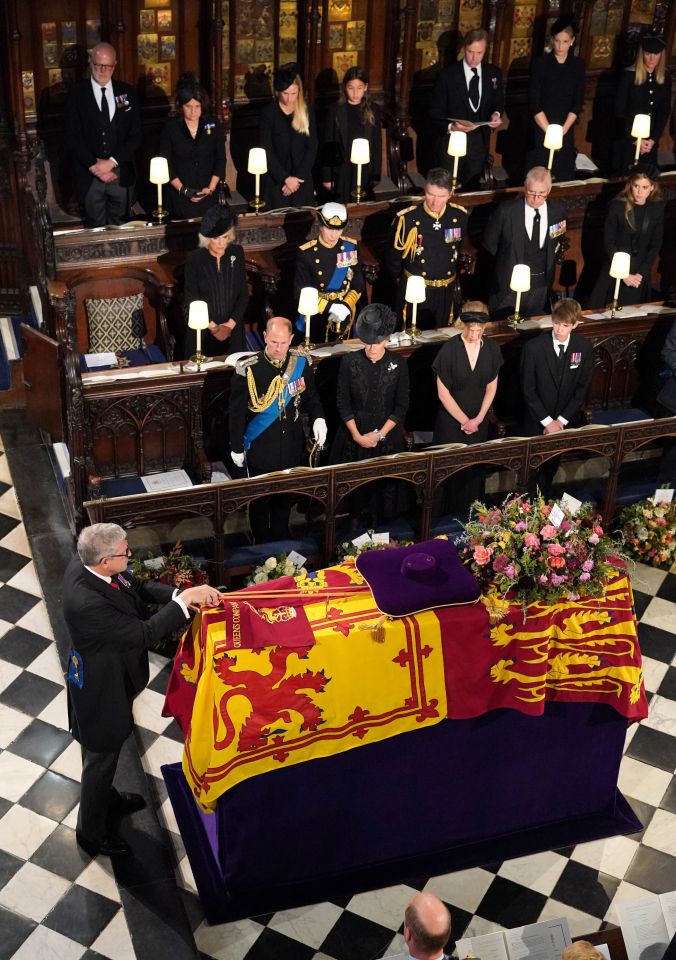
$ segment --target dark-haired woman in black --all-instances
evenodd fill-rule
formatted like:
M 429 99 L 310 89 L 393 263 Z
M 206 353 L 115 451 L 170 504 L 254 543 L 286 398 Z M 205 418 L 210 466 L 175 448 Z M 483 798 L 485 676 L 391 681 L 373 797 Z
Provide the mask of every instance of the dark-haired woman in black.
M 581 58 L 574 56 L 575 30 L 573 18 L 569 16 L 561 16 L 551 27 L 552 51 L 536 59 L 531 73 L 529 91 L 529 106 L 533 118 L 535 147 L 528 152 L 526 171 L 536 166 L 548 166 L 549 150 L 544 147 L 544 137 L 549 124 L 560 124 L 563 129 L 563 147 L 554 153 L 552 177 L 560 181 L 574 179 L 575 168 L 574 126 L 582 110 L 584 97 L 585 65 Z
M 217 202 L 216 189 L 220 180 L 224 179 L 226 165 L 224 136 L 221 124 L 211 115 L 209 97 L 191 72 L 178 79 L 175 93 L 176 115 L 170 117 L 162 130 L 159 153 L 168 160 L 170 181 L 169 200 L 172 219 L 187 219 L 201 217 Z
M 261 146 L 266 150 L 268 173 L 263 179 L 264 198 L 268 210 L 292 206 L 310 206 L 314 204 L 314 193 L 312 171 L 317 151 L 317 139 L 313 109 L 305 101 L 302 81 L 296 63 L 281 66 L 274 74 L 275 100 L 261 111 Z
M 374 185 L 381 178 L 382 137 L 380 109 L 372 100 L 368 92 L 368 78 L 364 70 L 359 67 L 351 67 L 346 71 L 343 81 L 343 89 L 340 102 L 330 110 L 322 148 L 322 184 L 335 200 L 344 204 L 355 201 L 352 192 L 356 190 L 357 178 L 357 166 L 350 161 L 353 140 L 366 139 L 369 144 L 369 163 L 362 166 L 361 175 L 361 186 L 366 192 L 368 198 L 372 198 Z

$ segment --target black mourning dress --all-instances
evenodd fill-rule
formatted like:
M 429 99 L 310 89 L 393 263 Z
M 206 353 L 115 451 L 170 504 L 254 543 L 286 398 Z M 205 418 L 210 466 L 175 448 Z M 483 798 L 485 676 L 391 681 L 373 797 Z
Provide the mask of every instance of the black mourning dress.
M 565 61 L 559 64 L 553 52 L 537 58 L 531 72 L 529 90 L 529 109 L 533 117 L 540 112 L 544 112 L 549 122 L 562 125 L 570 112 L 580 116 L 583 107 L 585 76 L 585 65 L 582 59 L 569 53 Z M 552 174 L 555 179 L 563 181 L 573 179 L 575 174 L 574 124 L 564 136 L 562 149 L 554 153 Z M 549 149 L 544 147 L 544 131 L 533 122 L 534 147 L 527 154 L 527 170 L 539 165 L 547 167 L 549 158 Z
M 643 279 L 639 287 L 631 287 L 620 281 L 618 300 L 620 306 L 642 303 L 652 299 L 652 268 L 662 246 L 665 214 L 665 205 L 663 201 L 647 202 L 642 205 L 634 205 L 627 220 L 625 215 L 624 200 L 616 199 L 610 203 L 604 226 L 604 242 L 605 258 L 587 306 L 594 308 L 605 308 L 612 300 L 616 281 L 608 273 L 613 254 L 618 250 L 630 253 L 630 272 L 641 274 Z
M 503 362 L 501 350 L 493 340 L 484 337 L 474 370 L 471 369 L 469 359 L 461 336 L 456 336 L 441 348 L 433 364 L 434 372 L 466 415 L 471 419 L 479 413 L 487 385 L 495 379 L 498 374 Z M 488 421 L 486 417 L 476 433 L 468 435 L 462 432 L 458 421 L 448 413 L 440 402 L 434 432 L 434 443 L 451 443 L 478 444 L 488 439 Z
M 386 350 L 382 359 L 374 363 L 367 358 L 364 350 L 346 356 L 342 359 L 338 375 L 337 406 L 341 424 L 331 450 L 330 463 L 354 462 L 401 451 L 405 448 L 402 427 L 409 403 L 409 383 L 407 363 L 405 359 Z M 354 442 L 345 424 L 353 419 L 361 435 L 381 428 L 389 418 L 398 424 L 376 448 L 363 448 Z
M 170 179 L 178 178 L 184 186 L 200 190 L 210 185 L 211 178 L 215 175 L 221 180 L 225 178 L 226 161 L 224 135 L 221 125 L 216 121 L 200 118 L 194 139 L 182 116 L 169 118 L 162 131 L 160 142 L 160 155 L 167 158 Z M 218 202 L 216 192 L 195 203 L 170 186 L 164 188 L 164 195 L 168 197 L 173 219 L 186 219 L 203 217 L 209 208 Z
M 201 332 L 202 353 L 207 356 L 221 356 L 245 350 L 245 329 L 244 318 L 249 299 L 243 248 L 237 244 L 229 244 L 219 262 L 204 246 L 192 252 L 188 257 L 185 265 L 184 296 L 186 329 L 183 356 L 188 357 L 196 352 L 196 332 L 187 326 L 190 303 L 195 300 L 207 301 L 210 321 L 222 324 L 232 318 L 237 323 L 228 339 L 219 342 L 207 329 Z
M 653 148 L 648 153 L 639 155 L 639 162 L 657 164 L 658 143 L 670 115 L 671 103 L 671 74 L 666 70 L 664 82 L 658 85 L 654 74 L 648 74 L 646 80 L 641 84 L 635 84 L 635 70 L 627 69 L 622 74 L 616 96 L 616 115 L 622 123 L 624 135 L 619 145 L 619 172 L 624 175 L 634 162 L 636 141 L 630 135 L 635 114 L 648 114 L 651 118 L 650 138 L 655 141 Z
M 309 134 L 305 135 L 294 130 L 292 126 L 293 114 L 286 115 L 276 100 L 262 110 L 260 119 L 261 145 L 266 151 L 268 171 L 262 182 L 263 192 L 267 210 L 292 206 L 296 207 L 314 205 L 313 167 L 317 151 L 317 138 L 314 113 L 308 106 L 309 118 Z M 282 193 L 284 182 L 288 176 L 294 176 L 304 181 L 297 191 L 286 198 Z
M 375 119 L 375 124 L 363 125 L 361 121 L 361 105 L 352 105 L 346 102 L 333 107 L 328 118 L 322 151 L 322 181 L 334 183 L 333 199 L 344 204 L 355 201 L 351 194 L 356 189 L 357 167 L 350 160 L 353 139 L 367 139 L 369 143 L 369 163 L 362 166 L 361 185 L 367 194 L 367 199 L 373 199 L 373 186 L 381 179 L 382 135 L 380 110 L 377 104 L 371 104 Z

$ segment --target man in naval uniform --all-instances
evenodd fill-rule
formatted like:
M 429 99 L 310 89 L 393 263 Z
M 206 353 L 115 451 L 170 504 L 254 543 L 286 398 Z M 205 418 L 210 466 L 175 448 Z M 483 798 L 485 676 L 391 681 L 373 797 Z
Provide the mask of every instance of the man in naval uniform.
M 405 303 L 406 280 L 414 275 L 424 277 L 426 300 L 417 307 L 417 328 L 429 329 L 447 326 L 452 323 L 459 247 L 467 231 L 468 214 L 464 207 L 450 203 L 452 180 L 450 172 L 442 168 L 432 168 L 427 175 L 423 203 L 406 208 L 398 213 L 394 222 L 392 239 L 384 254 L 384 262 L 393 277 L 401 277 L 397 302 L 397 312 L 404 317 L 405 327 L 410 306 Z
M 142 135 L 139 105 L 136 90 L 128 84 L 113 80 L 116 58 L 115 50 L 110 44 L 100 43 L 93 48 L 90 57 L 91 78 L 80 82 L 72 89 L 65 106 L 66 141 L 72 164 L 73 189 L 81 207 L 85 226 L 92 227 L 123 223 L 127 219 L 132 200 L 130 190 L 135 184 L 134 155 L 141 145 Z
M 303 416 L 311 424 L 314 441 L 322 448 L 326 443 L 327 428 L 321 403 L 315 387 L 313 373 L 306 355 L 290 348 L 292 339 L 292 324 L 282 316 L 268 319 L 264 335 L 265 349 L 238 363 L 232 380 L 229 413 L 229 429 L 232 461 L 240 468 L 246 466 L 250 476 L 291 468 L 307 462 Z M 255 543 L 288 540 L 291 501 L 283 495 L 261 497 L 250 505 L 250 522 Z
M 342 203 L 328 202 L 319 211 L 319 237 L 300 246 L 297 256 L 294 289 L 297 303 L 302 287 L 315 287 L 319 292 L 319 313 L 311 318 L 311 341 L 326 342 L 331 328 L 339 336 L 344 337 L 348 335 L 356 313 L 356 308 L 364 288 L 362 269 L 359 262 L 357 241 L 341 234 L 347 223 L 347 209 Z M 299 333 L 305 334 L 305 317 L 299 315 L 296 326 Z

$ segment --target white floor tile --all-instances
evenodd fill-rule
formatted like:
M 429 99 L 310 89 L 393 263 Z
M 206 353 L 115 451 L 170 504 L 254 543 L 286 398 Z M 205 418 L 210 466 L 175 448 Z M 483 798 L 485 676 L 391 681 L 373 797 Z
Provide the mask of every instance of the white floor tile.
M 341 908 L 331 903 L 320 903 L 314 905 L 281 911 L 276 914 L 267 926 L 273 930 L 316 949 L 319 948 L 343 912 Z M 384 919 L 380 921 L 385 927 L 389 925 Z M 356 911 L 361 917 L 366 914 Z
M 70 812 L 67 817 L 63 819 L 62 824 L 75 830 L 77 826 L 77 821 L 79 810 L 79 801 L 75 806 Z
M 6 456 L 2 456 L 0 459 L 0 481 L 8 484 L 13 485 L 13 481 L 10 472 L 8 460 Z
M 67 695 L 64 687 L 39 715 L 39 719 L 63 730 L 68 731 L 68 718 Z
M 16 665 L 0 659 L 0 691 L 4 690 L 7 687 L 22 673 L 21 668 Z
M 595 932 L 600 929 L 602 921 L 589 914 L 575 909 L 570 906 L 550 898 L 545 905 L 538 919 L 542 921 L 565 917 L 568 921 L 570 932 L 572 938 L 581 937 L 587 934 Z
M 15 802 L 19 800 L 44 772 L 44 767 L 6 751 L 0 755 L 0 797 Z
M 176 763 L 182 761 L 183 745 L 166 737 L 160 736 L 150 747 L 142 757 L 142 762 L 144 767 L 148 773 L 159 778 L 162 778 L 161 765 Z
M 661 629 L 668 632 L 673 632 L 676 621 L 676 603 L 664 599 L 659 597 L 653 597 L 645 611 L 641 619 L 641 623 L 647 624 Z
M 645 802 L 658 807 L 671 780 L 671 775 L 667 772 L 650 766 L 640 761 L 624 756 L 621 763 L 618 784 L 621 791 L 625 795 Z
M 395 930 L 401 925 L 404 911 L 406 906 L 417 891 L 406 885 L 396 885 L 382 889 L 358 894 L 353 897 L 348 905 L 348 909 L 356 914 Z
M 19 620 L 17 621 L 17 625 L 22 627 L 48 639 L 54 640 L 51 625 L 44 601 L 41 600 Z
M 504 929 L 501 925 L 478 916 L 474 916 L 471 920 L 463 934 L 463 938 L 477 937 L 500 931 Z
M 639 562 L 631 562 L 629 568 L 632 584 L 634 588 L 642 592 L 653 595 L 658 591 L 666 576 L 666 572 Z
M 149 655 L 149 678 L 151 682 L 157 675 L 164 668 L 168 662 L 168 658 L 162 656 L 150 650 Z
M 164 702 L 164 695 L 145 688 L 135 699 L 133 705 L 134 720 L 137 725 L 157 733 L 161 733 L 173 722 L 171 717 L 162 717 L 161 713 Z
M 538 854 L 506 861 L 502 865 L 498 871 L 498 875 L 527 887 L 545 895 L 549 897 L 567 863 L 567 858 L 553 852 L 544 852 Z
M 0 514 L 9 516 L 15 519 L 22 520 L 21 513 L 18 503 L 14 486 L 9 488 L 0 498 Z
M 136 960 L 136 956 L 124 914 L 124 910 L 120 909 L 108 926 L 102 932 L 91 946 L 92 950 L 111 960 Z
M 643 656 L 642 662 L 644 673 L 644 682 L 646 691 L 654 693 L 660 686 L 670 664 L 647 657 Z
M 625 875 L 640 845 L 638 842 L 623 836 L 619 836 L 577 845 L 574 850 L 571 859 L 620 879 Z
M 120 899 L 119 889 L 115 880 L 112 865 L 109 858 L 99 857 L 90 862 L 77 879 L 76 884 L 119 903 Z
M 8 581 L 9 585 L 15 588 L 37 597 L 42 597 L 42 593 L 40 585 L 35 569 L 33 561 L 31 560 Z
M 0 541 L 1 546 L 27 557 L 32 557 L 32 553 L 23 524 L 19 524 L 4 537 Z
M 448 903 L 454 904 L 467 912 L 474 913 L 494 878 L 493 874 L 479 868 L 475 868 L 441 876 L 430 879 L 424 888 L 426 892 L 432 893 Z
M 619 918 L 617 912 L 617 905 L 635 901 L 641 899 L 651 893 L 644 889 L 623 880 L 619 884 L 612 902 L 604 918 L 606 922 L 619 925 Z
M 190 863 L 187 856 L 185 854 L 179 861 L 176 870 L 177 882 L 180 887 L 197 895 L 197 889 L 196 884 Z
M 643 843 L 653 848 L 676 857 L 676 815 L 665 810 L 657 809 L 643 835 Z
M 0 748 L 5 748 L 11 744 L 17 737 L 32 721 L 31 717 L 12 708 L 0 703 Z
M 0 848 L 25 860 L 29 859 L 38 848 L 57 826 L 56 822 L 15 804 L 0 821 Z
M 77 741 L 73 741 L 53 762 L 50 766 L 50 769 L 79 782 L 81 778 L 82 765 L 81 746 Z
M 79 960 L 86 951 L 86 947 L 40 924 L 24 942 L 17 952 L 13 954 L 12 960 Z
M 158 815 L 161 823 L 168 832 L 175 834 L 180 834 L 180 832 L 174 811 L 170 800 L 168 797 L 162 804 L 158 811 Z
M 195 943 L 198 949 L 215 960 L 242 960 L 258 938 L 264 928 L 253 920 L 246 919 L 231 923 L 211 926 L 204 922 L 195 931 Z
M 30 919 L 41 922 L 71 886 L 70 881 L 32 863 L 25 863 L 0 891 L 0 905 Z
M 667 698 L 659 695 L 652 696 L 649 706 L 649 715 L 647 719 L 641 722 L 646 726 L 672 736 L 676 736 L 676 701 Z
M 64 680 L 63 670 L 56 649 L 56 645 L 52 643 L 33 661 L 26 668 L 29 672 L 34 673 L 46 679 L 51 680 L 56 683 L 63 684 Z

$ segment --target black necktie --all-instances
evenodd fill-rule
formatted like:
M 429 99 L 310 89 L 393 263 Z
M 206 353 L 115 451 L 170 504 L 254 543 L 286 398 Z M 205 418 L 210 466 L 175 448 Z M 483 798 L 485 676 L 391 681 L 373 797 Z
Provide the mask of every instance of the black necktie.
M 479 80 L 477 68 L 471 68 L 473 74 L 470 80 L 468 88 L 468 93 L 471 106 L 475 111 L 478 110 L 480 103 Z
M 110 116 L 107 98 L 106 95 L 106 88 L 102 86 L 101 91 L 101 102 L 100 106 L 102 117 L 104 124 L 108 125 L 110 122 Z
M 541 218 L 539 210 L 536 210 L 534 216 L 533 220 L 532 241 L 536 243 L 539 248 L 540 245 L 540 228 Z
M 557 344 L 558 352 L 558 359 L 561 364 L 563 364 L 565 357 L 565 344 Z

